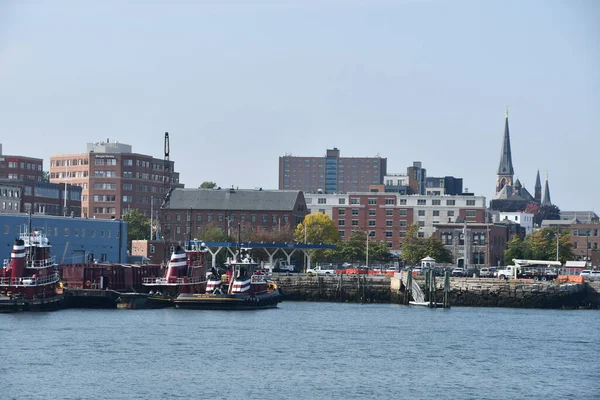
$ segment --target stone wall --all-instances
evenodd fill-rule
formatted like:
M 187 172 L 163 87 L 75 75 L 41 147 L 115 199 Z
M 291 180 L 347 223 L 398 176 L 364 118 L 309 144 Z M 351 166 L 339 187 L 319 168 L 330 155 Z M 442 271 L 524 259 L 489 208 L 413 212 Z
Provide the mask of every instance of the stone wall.
M 495 279 L 451 278 L 450 306 L 499 307 L 555 309 L 568 308 L 587 308 L 600 309 L 600 282 L 557 284 L 550 282 L 504 281 Z M 301 275 L 275 277 L 287 300 L 385 303 L 404 304 L 405 287 L 399 279 L 386 276 L 358 275 L 344 275 L 309 277 Z M 436 277 L 436 302 L 443 302 L 443 277 Z M 417 281 L 423 290 L 426 282 L 418 277 Z

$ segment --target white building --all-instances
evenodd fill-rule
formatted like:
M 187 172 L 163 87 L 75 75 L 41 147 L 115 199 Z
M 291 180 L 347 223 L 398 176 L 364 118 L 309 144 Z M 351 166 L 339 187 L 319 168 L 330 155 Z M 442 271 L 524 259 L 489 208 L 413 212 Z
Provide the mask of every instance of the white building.
M 533 232 L 534 215 L 529 213 L 521 212 L 498 212 L 492 214 L 492 218 L 493 222 L 499 222 L 504 220 L 508 220 L 512 222 L 518 223 L 521 227 L 525 229 L 527 235 Z

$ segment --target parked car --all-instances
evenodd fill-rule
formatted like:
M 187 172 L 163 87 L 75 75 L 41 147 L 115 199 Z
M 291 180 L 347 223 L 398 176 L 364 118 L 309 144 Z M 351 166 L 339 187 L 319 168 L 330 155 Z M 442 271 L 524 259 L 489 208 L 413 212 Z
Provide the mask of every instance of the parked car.
M 457 267 L 459 268 L 454 268 L 451 273 L 451 276 L 456 277 L 461 277 L 465 276 L 465 272 L 464 268 L 463 268 Z
M 592 270 L 584 270 L 580 272 L 580 276 L 583 276 L 585 280 L 592 281 L 600 281 L 600 271 Z
M 493 277 L 493 273 L 490 268 L 489 268 L 484 267 L 479 270 L 479 277 Z

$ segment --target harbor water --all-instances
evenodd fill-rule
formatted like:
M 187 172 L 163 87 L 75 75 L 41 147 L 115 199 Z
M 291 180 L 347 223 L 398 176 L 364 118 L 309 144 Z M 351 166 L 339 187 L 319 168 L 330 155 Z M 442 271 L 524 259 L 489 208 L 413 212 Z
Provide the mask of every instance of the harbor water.
M 44 313 L 0 314 L 0 384 L 3 399 L 376 399 L 565 399 L 600 399 L 600 312 L 488 308 L 453 308 L 449 310 L 381 304 L 283 302 L 277 309 L 239 312 L 168 309 L 150 310 L 87 310 L 75 309 Z

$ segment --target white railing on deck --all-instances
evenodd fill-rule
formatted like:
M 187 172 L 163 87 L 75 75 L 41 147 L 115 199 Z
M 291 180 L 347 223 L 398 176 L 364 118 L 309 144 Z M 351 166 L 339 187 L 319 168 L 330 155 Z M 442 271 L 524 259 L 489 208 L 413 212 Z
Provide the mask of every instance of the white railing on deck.
M 190 278 L 184 277 L 180 277 L 170 281 L 166 278 L 161 277 L 159 278 L 143 278 L 142 283 L 145 285 L 189 285 L 202 283 L 206 281 L 203 277 L 194 277 Z
M 55 257 L 52 257 L 48 259 L 31 261 L 31 260 L 27 261 L 26 266 L 28 268 L 47 268 L 52 266 L 55 265 Z
M 55 273 L 46 276 L 36 277 L 21 277 L 13 279 L 9 277 L 4 277 L 0 278 L 0 286 L 34 286 L 51 284 L 59 281 L 59 273 Z

